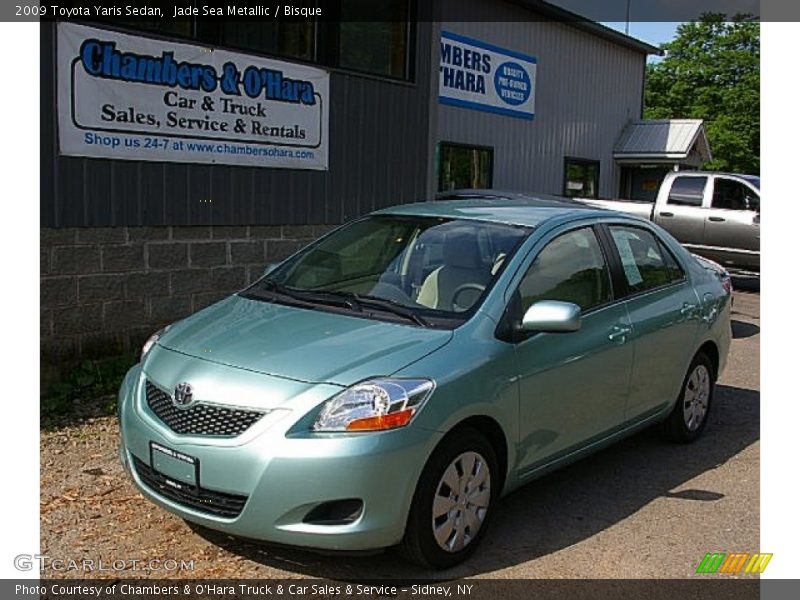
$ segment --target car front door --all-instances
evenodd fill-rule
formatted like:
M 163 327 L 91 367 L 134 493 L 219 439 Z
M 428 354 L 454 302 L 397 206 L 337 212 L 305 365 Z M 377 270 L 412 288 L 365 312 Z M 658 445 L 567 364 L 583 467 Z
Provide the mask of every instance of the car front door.
M 632 346 L 629 342 L 630 324 L 624 303 L 615 300 L 608 262 L 593 227 L 586 226 L 556 234 L 532 257 L 522 280 L 512 297 L 510 311 L 517 323 L 532 304 L 541 300 L 557 300 L 575 303 L 582 308 L 582 323 L 579 331 L 568 333 L 531 333 L 515 343 L 520 395 L 520 438 L 518 470 L 521 476 L 617 427 L 623 420 L 633 359 Z
M 633 369 L 625 420 L 638 421 L 661 411 L 674 400 L 681 386 L 700 332 L 700 302 L 694 289 L 684 270 L 668 247 L 648 228 L 630 225 L 610 224 L 607 229 L 612 247 L 616 250 L 628 296 L 625 302 L 633 330 L 632 336 L 634 356 Z
M 704 232 L 704 255 L 723 264 L 743 268 L 758 268 L 760 252 L 760 199 L 757 192 L 738 180 L 717 175 L 714 180 L 710 207 L 706 211 L 706 222 Z

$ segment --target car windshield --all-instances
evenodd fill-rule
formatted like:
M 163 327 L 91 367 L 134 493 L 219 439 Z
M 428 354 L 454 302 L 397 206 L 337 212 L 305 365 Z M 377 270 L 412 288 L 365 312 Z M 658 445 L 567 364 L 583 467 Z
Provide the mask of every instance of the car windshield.
M 520 243 L 531 232 L 530 228 L 477 221 L 415 216 L 375 215 L 356 221 L 333 232 L 282 264 L 254 285 L 248 292 L 272 299 L 349 311 L 371 318 L 402 319 L 422 326 L 445 324 L 440 321 L 463 321 L 478 305 Z

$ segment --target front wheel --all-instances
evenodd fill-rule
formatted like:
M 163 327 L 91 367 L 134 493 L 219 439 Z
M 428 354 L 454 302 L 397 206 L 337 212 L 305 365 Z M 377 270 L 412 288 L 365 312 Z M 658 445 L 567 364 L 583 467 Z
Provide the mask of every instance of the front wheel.
M 407 557 L 420 565 L 440 569 L 451 567 L 463 561 L 474 552 L 485 532 L 499 491 L 500 478 L 494 449 L 485 436 L 470 427 L 452 432 L 435 450 L 424 469 L 418 483 L 401 548 Z
M 664 423 L 663 429 L 665 436 L 674 441 L 684 443 L 693 441 L 701 435 L 707 423 L 715 385 L 713 365 L 707 355 L 701 352 L 696 355 L 692 362 L 686 375 L 674 409 L 670 415 Z

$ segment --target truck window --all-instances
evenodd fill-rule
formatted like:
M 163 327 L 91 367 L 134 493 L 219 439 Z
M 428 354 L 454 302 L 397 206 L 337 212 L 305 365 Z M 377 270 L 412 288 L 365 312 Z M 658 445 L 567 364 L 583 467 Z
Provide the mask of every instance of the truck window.
M 751 190 L 741 183 L 731 179 L 717 178 L 714 183 L 714 190 L 712 198 L 712 208 L 732 210 L 746 210 L 750 209 L 748 201 L 749 197 L 756 195 Z
M 687 177 L 677 177 L 673 180 L 672 185 L 667 202 L 668 204 L 686 206 L 701 206 L 702 204 L 707 177 Z

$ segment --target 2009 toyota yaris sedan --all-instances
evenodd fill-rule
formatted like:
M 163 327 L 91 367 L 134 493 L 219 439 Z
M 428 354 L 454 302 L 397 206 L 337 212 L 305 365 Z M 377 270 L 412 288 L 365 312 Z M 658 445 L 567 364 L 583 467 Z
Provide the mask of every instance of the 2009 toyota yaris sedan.
M 120 390 L 121 460 L 144 496 L 188 521 L 240 536 L 320 549 L 369 550 L 400 544 L 410 559 L 442 569 L 460 562 L 477 548 L 501 496 L 538 476 L 654 423 L 675 441 L 690 442 L 699 436 L 706 425 L 716 380 L 724 367 L 730 343 L 730 288 L 715 269 L 696 260 L 662 229 L 638 218 L 551 199 L 475 199 L 399 205 L 344 225 L 289 258 L 248 288 L 151 336 L 140 361 L 127 375 Z

